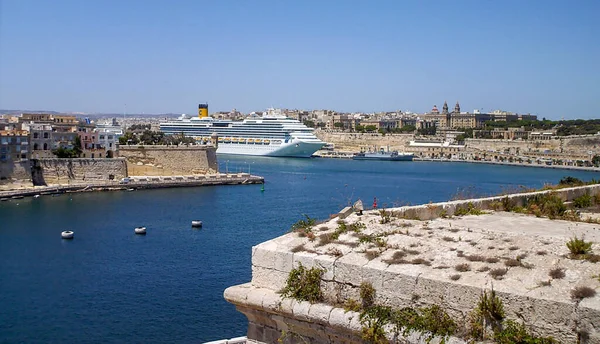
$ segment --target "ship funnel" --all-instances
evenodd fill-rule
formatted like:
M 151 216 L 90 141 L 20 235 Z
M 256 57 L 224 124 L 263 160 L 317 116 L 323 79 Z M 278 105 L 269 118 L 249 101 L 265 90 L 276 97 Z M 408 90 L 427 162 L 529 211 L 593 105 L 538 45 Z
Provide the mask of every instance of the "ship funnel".
M 208 117 L 208 105 L 207 103 L 205 104 L 199 104 L 198 109 L 198 114 L 199 118 L 204 118 Z

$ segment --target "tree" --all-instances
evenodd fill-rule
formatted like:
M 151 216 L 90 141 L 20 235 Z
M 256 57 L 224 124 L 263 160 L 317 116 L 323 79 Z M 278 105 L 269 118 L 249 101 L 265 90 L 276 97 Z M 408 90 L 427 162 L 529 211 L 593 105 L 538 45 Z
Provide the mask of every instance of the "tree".
M 82 151 L 82 147 L 81 140 L 79 136 L 76 136 L 74 140 L 73 146 L 73 150 L 77 157 L 78 157 L 81 155 Z
M 593 165 L 597 167 L 600 166 L 600 155 L 594 155 L 591 161 Z
M 341 122 L 335 122 L 334 125 L 335 128 L 343 128 L 344 126 L 345 125 Z
M 315 122 L 310 120 L 304 120 L 303 122 L 307 127 L 316 128 Z
M 426 128 L 422 128 L 418 130 L 418 133 L 421 135 L 435 135 L 436 133 L 436 127 L 434 126 L 432 127 Z
M 364 127 L 367 132 L 372 132 L 377 130 L 377 127 L 374 125 L 368 125 Z

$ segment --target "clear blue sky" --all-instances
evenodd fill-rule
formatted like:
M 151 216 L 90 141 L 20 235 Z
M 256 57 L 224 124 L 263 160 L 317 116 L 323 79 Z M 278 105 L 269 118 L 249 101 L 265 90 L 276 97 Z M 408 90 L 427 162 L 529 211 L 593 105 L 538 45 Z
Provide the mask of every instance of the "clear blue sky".
M 310 109 L 326 108 L 341 111 L 429 110 L 435 104 L 440 107 L 446 99 L 452 109 L 457 99 L 465 111 L 498 109 L 535 113 L 548 118 L 598 118 L 600 103 L 600 1 L 484 0 L 396 1 L 306 0 L 250 1 L 84 0 L 62 1 L 0 0 L 0 109 L 41 109 L 63 111 L 134 113 L 195 112 L 199 102 L 209 102 L 210 111 L 237 109 L 244 111 L 261 110 L 269 106 Z

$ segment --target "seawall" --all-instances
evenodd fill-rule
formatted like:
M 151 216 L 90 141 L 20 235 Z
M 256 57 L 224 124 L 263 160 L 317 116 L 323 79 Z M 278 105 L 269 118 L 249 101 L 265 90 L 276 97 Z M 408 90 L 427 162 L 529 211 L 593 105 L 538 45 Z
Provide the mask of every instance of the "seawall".
M 204 146 L 150 146 L 137 145 L 133 146 L 120 146 L 119 155 L 127 160 L 129 175 L 136 176 L 180 175 L 200 174 L 213 173 L 218 172 L 218 166 L 215 147 L 210 145 Z
M 33 183 L 35 186 L 53 184 L 86 184 L 113 180 L 117 181 L 127 176 L 127 165 L 125 159 L 121 158 L 105 159 L 78 158 L 72 159 L 45 158 L 31 160 L 31 167 Z

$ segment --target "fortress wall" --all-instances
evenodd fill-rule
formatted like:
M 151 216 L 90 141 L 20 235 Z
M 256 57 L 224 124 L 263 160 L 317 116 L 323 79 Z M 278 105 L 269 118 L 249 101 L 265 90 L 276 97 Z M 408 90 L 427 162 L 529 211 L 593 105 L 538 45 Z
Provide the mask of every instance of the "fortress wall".
M 70 159 L 48 158 L 32 159 L 33 172 L 36 185 L 53 184 L 83 184 L 101 181 L 118 180 L 127 176 L 127 167 L 125 159 L 120 158 L 108 159 L 96 159 L 82 158 Z
M 216 154 L 216 150 L 214 146 L 120 146 L 120 156 L 127 160 L 129 175 L 136 176 L 152 175 L 156 176 L 161 175 L 185 175 L 213 173 L 218 172 L 218 166 Z

